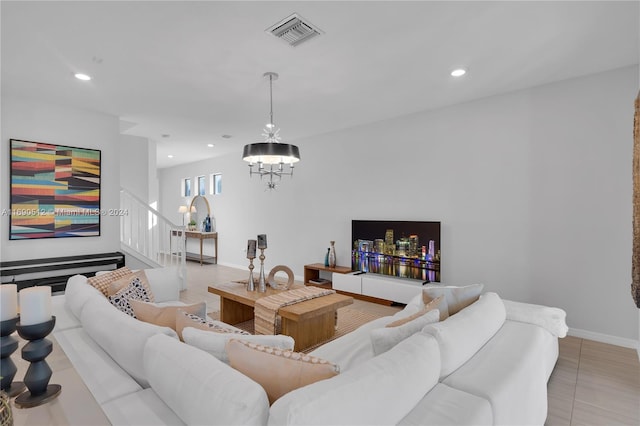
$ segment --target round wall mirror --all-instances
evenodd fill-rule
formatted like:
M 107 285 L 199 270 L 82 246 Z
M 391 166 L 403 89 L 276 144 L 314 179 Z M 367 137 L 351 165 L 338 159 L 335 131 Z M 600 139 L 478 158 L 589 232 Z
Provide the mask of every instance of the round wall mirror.
M 211 218 L 211 212 L 209 202 L 204 196 L 198 195 L 193 198 L 189 208 L 190 214 L 190 218 L 196 222 L 196 229 L 201 230 L 203 221 L 208 214 Z

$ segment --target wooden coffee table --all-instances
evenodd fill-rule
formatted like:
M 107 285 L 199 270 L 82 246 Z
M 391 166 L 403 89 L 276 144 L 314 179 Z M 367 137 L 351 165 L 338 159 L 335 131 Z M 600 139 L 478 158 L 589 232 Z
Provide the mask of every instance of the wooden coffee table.
M 337 316 L 337 309 L 353 303 L 354 298 L 336 293 L 293 304 L 279 309 L 278 313 L 282 319 L 282 334 L 293 337 L 295 341 L 295 350 L 299 351 L 330 339 L 334 335 Z M 231 325 L 254 319 L 254 308 L 256 299 L 281 292 L 268 287 L 265 293 L 247 291 L 244 284 L 230 282 L 232 283 L 218 284 L 207 287 L 209 292 L 220 296 L 220 320 Z M 291 289 L 300 288 L 304 286 L 295 285 Z

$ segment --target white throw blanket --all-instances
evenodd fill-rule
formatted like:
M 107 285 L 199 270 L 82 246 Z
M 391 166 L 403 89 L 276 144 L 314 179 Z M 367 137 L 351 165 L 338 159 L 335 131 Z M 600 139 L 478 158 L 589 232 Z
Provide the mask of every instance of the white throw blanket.
M 506 311 L 506 316 L 507 320 L 522 322 L 537 325 L 545 329 L 555 336 L 561 338 L 566 337 L 568 329 L 566 322 L 566 313 L 564 310 L 557 308 L 531 304 L 505 300 L 503 300 Z

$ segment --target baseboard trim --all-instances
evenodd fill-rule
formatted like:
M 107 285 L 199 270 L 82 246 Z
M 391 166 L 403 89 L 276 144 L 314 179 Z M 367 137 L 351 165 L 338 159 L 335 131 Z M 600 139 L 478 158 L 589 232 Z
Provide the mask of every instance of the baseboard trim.
M 640 341 L 621 337 L 574 328 L 569 328 L 568 335 L 575 337 L 586 339 L 623 347 L 631 348 L 636 350 L 640 360 Z

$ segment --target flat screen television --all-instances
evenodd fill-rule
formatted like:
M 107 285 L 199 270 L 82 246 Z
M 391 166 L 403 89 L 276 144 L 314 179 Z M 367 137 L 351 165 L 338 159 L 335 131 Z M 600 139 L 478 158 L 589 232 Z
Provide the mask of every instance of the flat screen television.
M 352 270 L 420 280 L 427 282 L 440 282 L 440 262 L 441 258 L 440 245 L 440 222 L 426 221 L 392 221 L 352 220 Z

